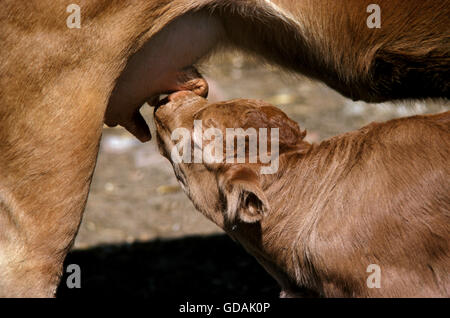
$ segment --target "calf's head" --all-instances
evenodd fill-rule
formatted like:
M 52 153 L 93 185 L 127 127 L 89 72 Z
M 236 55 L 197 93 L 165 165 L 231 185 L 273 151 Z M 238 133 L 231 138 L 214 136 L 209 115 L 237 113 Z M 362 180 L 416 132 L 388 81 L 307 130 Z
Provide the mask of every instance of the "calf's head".
M 205 99 L 186 90 L 169 95 L 167 103 L 157 108 L 154 115 L 157 133 L 157 140 L 160 151 L 172 164 L 176 175 L 183 189 L 198 210 L 222 228 L 232 226 L 238 222 L 253 223 L 261 221 L 270 211 L 270 201 L 266 193 L 268 188 L 282 175 L 290 154 L 304 153 L 310 146 L 302 140 L 307 132 L 302 132 L 296 123 L 278 109 L 262 101 L 241 99 L 217 103 L 210 103 Z

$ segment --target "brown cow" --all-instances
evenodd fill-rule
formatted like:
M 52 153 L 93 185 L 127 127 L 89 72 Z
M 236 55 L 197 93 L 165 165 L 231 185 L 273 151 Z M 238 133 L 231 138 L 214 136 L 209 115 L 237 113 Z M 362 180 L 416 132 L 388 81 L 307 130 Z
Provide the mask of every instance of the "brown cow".
M 223 46 L 236 47 L 261 56 L 271 62 L 320 80 L 348 97 L 373 101 L 393 99 L 449 96 L 449 1 L 419 0 L 401 1 L 379 0 L 382 22 L 381 29 L 369 29 L 367 24 L 369 0 L 330 1 L 326 0 L 85 0 L 32 0 L 28 1 L 2 0 L 0 6 L 0 296 L 52 296 L 59 280 L 65 255 L 72 245 L 81 220 L 96 160 L 103 121 L 110 125 L 121 124 L 143 141 L 150 139 L 149 129 L 138 112 L 141 104 L 159 94 L 181 89 L 191 89 L 205 95 L 205 87 L 192 86 L 191 80 L 198 76 L 191 65 Z M 81 28 L 69 29 L 66 21 L 69 15 L 67 8 L 74 2 L 80 6 Z
M 162 154 L 171 161 L 177 178 L 196 208 L 244 246 L 280 284 L 284 297 L 303 296 L 306 290 L 325 297 L 450 297 L 450 164 L 450 112 L 435 115 L 417 116 L 392 120 L 385 123 L 373 123 L 358 130 L 335 137 L 317 144 L 310 144 L 303 140 L 305 133 L 280 110 L 262 101 L 240 99 L 213 104 L 191 92 L 181 92 L 170 95 L 169 102 L 155 111 L 158 144 Z M 272 174 L 262 174 L 260 160 L 250 164 L 250 132 L 251 128 L 279 129 L 279 168 Z M 216 143 L 224 149 L 234 149 L 235 138 L 228 138 L 229 128 L 243 128 L 247 135 L 245 163 L 237 163 L 238 155 L 237 148 L 220 159 Z M 183 141 L 183 160 L 177 159 L 174 154 L 179 152 L 176 131 L 179 127 L 186 129 L 192 137 Z M 203 163 L 194 163 L 185 145 L 203 150 Z M 380 270 L 379 285 L 374 287 L 368 281 L 372 265 Z M 194 120 L 202 122 L 201 130 L 195 131 Z M 205 132 L 215 128 L 214 141 Z

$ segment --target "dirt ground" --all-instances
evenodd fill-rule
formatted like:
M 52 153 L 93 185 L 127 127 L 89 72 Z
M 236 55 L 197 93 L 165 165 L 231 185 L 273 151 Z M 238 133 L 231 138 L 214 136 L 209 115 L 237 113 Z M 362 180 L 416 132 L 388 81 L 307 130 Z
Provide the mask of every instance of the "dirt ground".
M 279 290 L 276 283 L 239 245 L 224 235 L 222 231 L 196 211 L 178 185 L 169 162 L 158 153 L 154 140 L 142 145 L 122 128 L 104 128 L 101 148 L 83 221 L 73 250 L 68 256 L 66 264 L 77 264 L 81 266 L 82 289 L 67 289 L 64 276 L 58 292 L 58 297 L 123 296 L 133 297 L 176 296 L 262 296 L 277 297 Z M 222 100 L 236 98 L 254 98 L 263 99 L 278 106 L 307 130 L 309 142 L 317 142 L 335 135 L 358 128 L 373 121 L 381 121 L 415 114 L 441 112 L 450 109 L 450 105 L 437 102 L 420 102 L 405 104 L 370 104 L 349 101 L 323 85 L 300 77 L 295 77 L 236 54 L 228 54 L 219 58 L 215 58 L 201 68 L 210 83 L 210 100 Z M 152 108 L 145 106 L 143 112 L 153 131 Z

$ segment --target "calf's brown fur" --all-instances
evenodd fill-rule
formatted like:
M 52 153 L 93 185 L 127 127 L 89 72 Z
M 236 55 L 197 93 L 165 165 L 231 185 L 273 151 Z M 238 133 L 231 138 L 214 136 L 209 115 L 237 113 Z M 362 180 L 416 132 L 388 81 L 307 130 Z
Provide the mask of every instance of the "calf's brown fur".
M 304 296 L 305 290 L 327 297 L 450 297 L 450 249 L 450 165 L 450 112 L 434 115 L 417 116 L 392 120 L 385 123 L 373 123 L 358 130 L 335 137 L 318 144 L 309 144 L 303 140 L 305 133 L 281 111 L 263 101 L 239 100 L 213 104 L 189 92 L 180 92 L 171 96 L 169 102 L 155 111 L 158 143 L 162 153 L 171 161 L 178 179 L 197 209 L 243 245 L 282 286 L 282 296 Z M 194 119 L 202 121 L 203 128 L 216 127 L 226 136 L 226 128 L 279 128 L 280 164 L 278 171 L 272 175 L 260 175 L 260 164 L 216 163 L 177 163 L 172 160 L 171 153 L 176 141 L 170 138 L 175 128 L 184 127 L 192 131 Z M 381 270 L 381 288 L 369 288 L 366 282 L 370 274 L 366 271 L 370 264 L 377 264 Z

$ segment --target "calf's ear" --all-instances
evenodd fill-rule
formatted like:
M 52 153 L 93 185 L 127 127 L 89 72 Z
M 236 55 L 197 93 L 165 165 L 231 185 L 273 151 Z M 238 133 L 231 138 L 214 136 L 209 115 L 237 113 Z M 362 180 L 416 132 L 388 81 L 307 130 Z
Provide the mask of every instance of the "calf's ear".
M 233 223 L 239 220 L 248 223 L 254 223 L 260 221 L 266 214 L 269 210 L 268 200 L 261 187 L 259 178 L 256 172 L 249 168 L 244 166 L 234 166 L 225 171 L 219 178 L 219 186 L 222 196 L 226 202 L 226 218 L 229 222 Z

